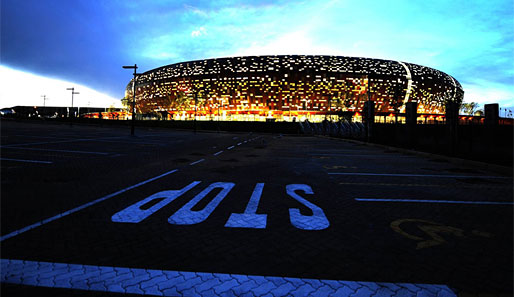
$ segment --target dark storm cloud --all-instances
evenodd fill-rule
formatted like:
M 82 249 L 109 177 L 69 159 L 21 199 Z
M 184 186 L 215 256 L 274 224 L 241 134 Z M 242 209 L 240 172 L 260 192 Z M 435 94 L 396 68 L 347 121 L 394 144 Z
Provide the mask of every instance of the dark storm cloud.
M 363 0 L 359 2 L 314 0 L 310 1 L 141 1 L 119 0 L 104 1 L 84 0 L 1 0 L 1 64 L 14 68 L 84 84 L 118 98 L 122 97 L 124 88 L 131 77 L 129 71 L 121 69 L 121 65 L 137 63 L 142 71 L 169 64 L 183 61 L 236 55 L 289 54 L 325 54 L 372 57 L 406 61 L 439 69 L 455 77 L 471 90 L 480 90 L 484 99 L 489 93 L 506 101 L 514 101 L 513 70 L 514 3 L 505 0 L 491 1 L 482 0 L 414 2 L 405 0 L 379 1 Z

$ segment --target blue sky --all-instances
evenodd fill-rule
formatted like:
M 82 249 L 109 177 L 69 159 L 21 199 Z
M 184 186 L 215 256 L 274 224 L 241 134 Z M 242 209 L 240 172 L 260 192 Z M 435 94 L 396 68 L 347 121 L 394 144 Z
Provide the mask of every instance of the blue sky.
M 513 0 L 499 1 L 368 1 L 214 1 L 44 0 L 1 0 L 1 47 L 0 56 L 4 71 L 3 77 L 10 77 L 6 69 L 28 72 L 41 76 L 58 79 L 90 88 L 118 99 L 123 97 L 124 88 L 132 76 L 129 71 L 121 69 L 122 65 L 137 63 L 142 71 L 182 61 L 229 56 L 274 54 L 323 54 L 380 58 L 405 61 L 435 68 L 450 74 L 460 81 L 466 92 L 465 101 L 485 103 L 498 102 L 505 107 L 514 107 L 514 4 Z M 15 92 L 4 92 L 4 96 L 11 98 Z M 48 90 L 31 90 L 43 94 Z

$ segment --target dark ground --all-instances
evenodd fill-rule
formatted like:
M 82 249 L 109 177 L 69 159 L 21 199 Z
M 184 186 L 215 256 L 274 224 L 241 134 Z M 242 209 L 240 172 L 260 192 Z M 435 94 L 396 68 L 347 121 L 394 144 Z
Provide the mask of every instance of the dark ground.
M 444 284 L 458 292 L 512 294 L 513 276 L 513 205 L 437 203 L 363 202 L 354 199 L 361 198 L 513 202 L 513 177 L 494 178 L 497 174 L 474 168 L 454 165 L 442 158 L 428 158 L 324 138 L 243 133 L 209 133 L 136 127 L 136 136 L 132 138 L 126 128 L 15 122 L 2 121 L 1 126 L 1 236 L 174 169 L 178 171 L 89 207 L 1 242 L 1 258 L 111 266 L 345 280 Z M 171 225 L 167 218 L 213 182 L 232 182 L 236 185 L 206 220 L 196 225 Z M 180 189 L 194 181 L 201 183 L 138 224 L 111 222 L 112 215 L 157 192 Z M 311 215 L 311 211 L 285 193 L 288 184 L 307 184 L 314 190 L 312 195 L 300 194 L 323 210 L 330 223 L 325 230 L 310 231 L 294 228 L 289 219 L 289 208 L 299 208 L 302 214 Z M 223 227 L 231 213 L 243 213 L 257 182 L 265 184 L 257 213 L 267 214 L 267 227 L 263 229 L 240 229 Z M 2 284 L 2 296 L 50 294 L 54 295 L 83 294 L 75 291 Z M 337 175 L 333 173 L 362 173 L 424 175 L 420 176 L 363 175 Z M 201 210 L 210 200 L 211 194 L 193 209 Z M 399 229 L 391 227 L 392 222 L 405 219 Z M 53 163 L 28 163 L 33 160 Z

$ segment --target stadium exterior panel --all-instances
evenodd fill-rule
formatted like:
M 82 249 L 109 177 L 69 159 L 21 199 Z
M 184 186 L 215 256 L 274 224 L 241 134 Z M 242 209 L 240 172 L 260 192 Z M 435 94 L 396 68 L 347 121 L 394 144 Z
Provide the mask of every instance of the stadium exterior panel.
M 136 113 L 154 114 L 168 118 L 184 120 L 196 118 L 200 120 L 239 120 L 262 121 L 269 119 L 288 121 L 301 121 L 307 119 L 312 122 L 320 121 L 328 117 L 334 119 L 343 114 L 352 116 L 354 120 L 359 120 L 365 100 L 374 101 L 376 114 L 385 120 L 404 111 L 406 102 L 417 102 L 419 114 L 443 114 L 446 101 L 462 102 L 464 92 L 458 81 L 451 76 L 435 69 L 414 64 L 396 61 L 366 58 L 332 56 L 284 55 L 282 56 L 255 56 L 220 58 L 177 63 L 154 69 L 138 75 L 136 82 Z M 132 80 L 127 86 L 125 97 L 131 101 L 133 90 Z

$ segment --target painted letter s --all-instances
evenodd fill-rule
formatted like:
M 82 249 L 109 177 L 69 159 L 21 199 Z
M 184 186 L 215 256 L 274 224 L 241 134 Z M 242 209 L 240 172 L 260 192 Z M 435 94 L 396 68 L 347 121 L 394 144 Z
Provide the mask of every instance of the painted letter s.
M 305 184 L 291 184 L 286 186 L 286 190 L 288 195 L 289 195 L 302 204 L 312 210 L 313 214 L 312 216 L 306 216 L 301 214 L 299 208 L 290 208 L 289 211 L 291 224 L 297 228 L 305 230 L 322 230 L 328 228 L 330 224 L 324 213 L 322 209 L 298 195 L 295 191 L 302 191 L 307 194 L 314 194 L 310 186 Z

